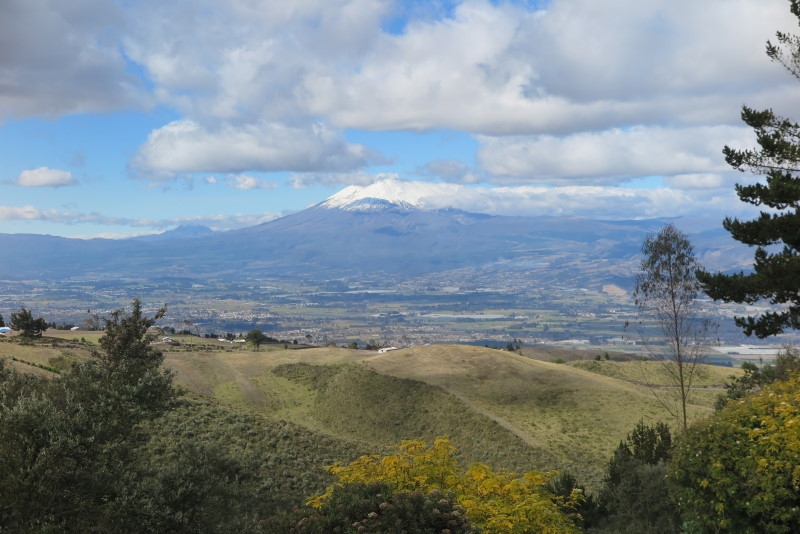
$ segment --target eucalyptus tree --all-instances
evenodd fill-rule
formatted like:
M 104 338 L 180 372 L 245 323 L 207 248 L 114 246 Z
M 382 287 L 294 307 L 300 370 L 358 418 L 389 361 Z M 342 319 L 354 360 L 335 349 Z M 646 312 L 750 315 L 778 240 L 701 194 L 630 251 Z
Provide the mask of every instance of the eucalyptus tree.
M 656 234 L 649 234 L 642 246 L 641 272 L 636 279 L 634 297 L 640 316 L 640 337 L 651 358 L 661 363 L 660 367 L 669 379 L 672 387 L 660 388 L 651 384 L 651 389 L 659 401 L 680 423 L 683 430 L 688 426 L 687 407 L 689 398 L 698 367 L 704 359 L 703 348 L 712 324 L 698 317 L 696 299 L 701 289 L 696 274 L 701 267 L 696 259 L 693 246 L 689 238 L 672 224 L 667 224 Z M 677 392 L 677 408 L 670 400 L 672 391 Z

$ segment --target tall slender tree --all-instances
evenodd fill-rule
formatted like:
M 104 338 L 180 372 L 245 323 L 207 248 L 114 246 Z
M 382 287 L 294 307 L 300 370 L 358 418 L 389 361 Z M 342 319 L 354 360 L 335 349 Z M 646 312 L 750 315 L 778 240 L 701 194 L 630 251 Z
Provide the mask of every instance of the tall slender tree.
M 735 317 L 736 324 L 749 336 L 753 334 L 761 338 L 779 334 L 788 329 L 800 329 L 800 174 L 800 124 L 778 115 L 771 109 L 761 111 L 744 106 L 741 115 L 743 121 L 755 131 L 759 148 L 740 150 L 725 146 L 723 152 L 728 163 L 737 170 L 765 176 L 765 183 L 758 182 L 752 185 L 736 185 L 736 191 L 741 201 L 765 208 L 757 219 L 746 221 L 726 217 L 722 225 L 736 240 L 756 248 L 753 273 L 717 274 L 702 272 L 698 274 L 704 292 L 716 300 L 751 304 L 766 299 L 776 308 L 759 315 Z M 767 42 L 767 55 L 773 60 L 783 65 L 791 74 L 800 80 L 800 36 L 777 32 L 777 43 Z M 800 21 L 800 0 L 789 0 L 791 13 Z
M 693 247 L 688 237 L 671 224 L 667 224 L 656 234 L 649 235 L 643 243 L 642 252 L 641 272 L 636 280 L 634 296 L 642 321 L 640 335 L 652 358 L 658 361 L 674 386 L 672 390 L 651 389 L 660 402 L 680 423 L 684 429 L 688 426 L 687 406 L 696 371 L 703 358 L 702 349 L 711 325 L 697 316 L 695 302 L 700 287 L 696 275 L 700 266 L 695 257 Z M 673 390 L 677 392 L 677 409 L 668 398 Z M 649 334 L 654 328 L 657 334 Z M 648 329 L 650 323 L 655 324 Z

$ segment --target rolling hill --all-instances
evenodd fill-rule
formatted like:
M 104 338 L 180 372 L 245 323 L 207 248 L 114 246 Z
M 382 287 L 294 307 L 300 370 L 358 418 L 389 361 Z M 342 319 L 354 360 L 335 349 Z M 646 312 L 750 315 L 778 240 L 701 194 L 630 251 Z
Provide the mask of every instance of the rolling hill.
M 480 461 L 512 470 L 553 469 L 574 473 L 591 488 L 597 486 L 613 449 L 638 422 L 670 421 L 670 416 L 641 382 L 641 363 L 575 360 L 569 364 L 552 363 L 504 351 L 461 345 L 434 345 L 380 353 L 332 348 L 286 350 L 279 346 L 254 352 L 169 352 L 167 363 L 177 372 L 176 381 L 189 389 L 209 394 L 229 405 L 288 421 L 339 439 L 352 440 L 382 449 L 405 439 L 432 439 L 439 435 L 449 435 L 467 461 Z M 714 398 L 733 369 L 708 366 L 690 410 L 695 418 L 711 414 Z
M 405 439 L 433 440 L 437 436 L 449 435 L 465 463 L 481 461 L 496 467 L 520 471 L 535 469 L 569 471 L 590 488 L 597 487 L 613 450 L 640 419 L 648 423 L 671 420 L 668 414 L 641 382 L 642 366 L 654 363 L 585 360 L 593 355 L 575 350 L 575 359 L 569 363 L 549 363 L 550 353 L 528 348 L 526 356 L 495 349 L 456 345 L 422 346 L 383 353 L 327 347 L 295 349 L 277 343 L 257 350 L 205 342 L 195 337 L 180 337 L 185 343 L 175 347 L 166 346 L 166 366 L 174 371 L 176 385 L 206 400 L 190 403 L 186 417 L 211 425 L 207 410 L 221 410 L 234 420 L 247 419 L 268 429 L 283 428 L 284 439 L 323 440 L 338 452 L 320 453 L 327 463 L 343 459 L 341 451 L 383 452 Z M 88 356 L 97 336 L 82 340 L 82 333 L 60 332 L 31 347 L 12 340 L 0 341 L 1 354 L 36 364 L 60 368 Z M 693 418 L 711 414 L 714 398 L 733 369 L 706 366 L 691 408 Z M 321 461 L 307 461 L 319 470 L 304 491 L 325 479 Z M 248 431 L 237 439 L 238 446 L 247 449 L 248 435 L 257 436 Z M 34 368 L 16 361 L 17 368 Z

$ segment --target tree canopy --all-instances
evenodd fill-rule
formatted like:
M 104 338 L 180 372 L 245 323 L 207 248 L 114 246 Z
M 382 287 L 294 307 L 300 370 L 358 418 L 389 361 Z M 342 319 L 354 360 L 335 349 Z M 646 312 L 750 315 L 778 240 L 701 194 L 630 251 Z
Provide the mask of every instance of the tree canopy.
M 246 333 L 245 340 L 249 343 L 251 343 L 254 347 L 258 348 L 262 343 L 266 342 L 270 338 L 263 333 L 259 328 L 255 328 Z
M 692 426 L 677 444 L 670 467 L 670 478 L 677 488 L 675 493 L 684 518 L 694 528 L 689 531 L 745 533 L 757 532 L 778 534 L 800 532 L 800 385 L 800 376 L 796 375 L 789 380 L 777 382 L 761 391 L 729 403 L 713 417 Z
M 701 272 L 698 276 L 706 293 L 712 298 L 726 302 L 751 303 L 767 300 L 778 308 L 753 316 L 735 317 L 736 324 L 747 334 L 762 338 L 782 333 L 787 329 L 800 328 L 800 227 L 800 124 L 777 114 L 772 109 L 757 110 L 744 106 L 741 115 L 742 120 L 755 131 L 758 148 L 741 150 L 725 146 L 723 150 L 727 163 L 738 170 L 764 176 L 766 181 L 748 185 L 736 184 L 737 196 L 745 203 L 766 207 L 757 218 L 747 221 L 727 217 L 722 224 L 735 240 L 756 247 L 754 258 L 754 272 L 746 274 L 742 272 L 731 274 Z M 777 44 L 767 42 L 767 54 L 772 60 L 780 63 L 796 77 L 800 79 L 800 38 L 794 35 L 777 32 Z M 800 22 L 800 0 L 790 0 L 790 11 Z
M 17 312 L 11 314 L 11 328 L 20 332 L 23 336 L 31 338 L 40 337 L 47 328 L 47 323 L 45 319 L 41 317 L 34 319 L 31 311 L 23 307 Z
M 600 511 L 598 522 L 605 532 L 628 533 L 674 534 L 680 531 L 680 517 L 674 502 L 669 495 L 669 490 L 665 476 L 672 446 L 672 438 L 668 426 L 663 423 L 648 426 L 641 420 L 624 441 L 619 444 L 608 466 L 608 471 L 598 496 Z
M 137 299 L 129 315 L 117 310 L 106 323 L 106 331 L 95 358 L 75 365 L 70 370 L 48 380 L 4 369 L 0 361 L 0 530 L 21 532 L 60 531 L 65 530 L 103 532 L 112 531 L 115 506 L 125 499 L 126 490 L 138 482 L 131 464 L 136 450 L 146 442 L 147 436 L 140 424 L 153 419 L 168 410 L 174 398 L 171 374 L 159 368 L 164 356 L 150 345 L 146 332 L 155 320 L 144 316 Z

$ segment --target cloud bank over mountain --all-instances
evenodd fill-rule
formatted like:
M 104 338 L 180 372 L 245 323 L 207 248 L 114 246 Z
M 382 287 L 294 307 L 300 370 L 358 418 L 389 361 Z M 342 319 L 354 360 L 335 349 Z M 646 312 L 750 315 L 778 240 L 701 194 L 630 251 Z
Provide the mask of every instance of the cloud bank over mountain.
M 205 218 L 301 209 L 348 185 L 373 183 L 390 174 L 409 181 L 431 182 L 461 208 L 471 210 L 477 205 L 520 213 L 563 213 L 610 217 L 622 212 L 638 218 L 704 213 L 720 217 L 744 212 L 733 194 L 733 183 L 752 179 L 728 169 L 721 155 L 722 145 L 752 146 L 753 136 L 737 117 L 742 103 L 789 114 L 800 107 L 798 82 L 764 55 L 764 44 L 778 30 L 794 32 L 786 0 L 606 0 L 461 1 L 305 0 L 301 2 L 184 0 L 127 2 L 102 0 L 48 1 L 7 0 L 0 9 L 0 140 L 13 149 L 0 183 L 8 184 L 25 172 L 47 168 L 64 172 L 39 181 L 49 187 L 61 187 L 62 196 L 29 197 L 13 190 L 1 200 L 7 221 L 54 221 L 53 217 L 30 218 L 29 206 L 41 213 L 77 213 L 74 223 L 92 213 L 109 210 L 117 220 Z M 138 202 L 125 204 L 111 197 L 118 190 Z M 180 191 L 193 196 L 193 203 L 177 202 Z M 158 218 L 157 208 L 169 205 L 174 212 Z

